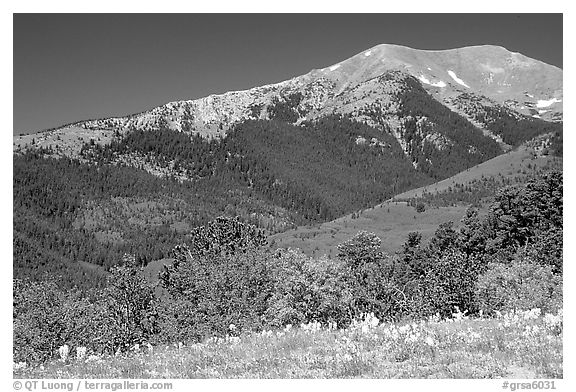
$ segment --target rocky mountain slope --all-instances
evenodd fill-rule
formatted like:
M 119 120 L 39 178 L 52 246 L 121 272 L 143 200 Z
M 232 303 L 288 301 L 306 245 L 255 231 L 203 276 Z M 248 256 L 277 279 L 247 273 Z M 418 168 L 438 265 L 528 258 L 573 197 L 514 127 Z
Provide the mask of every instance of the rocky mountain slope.
M 420 50 L 387 44 L 374 47 L 341 62 L 283 82 L 191 100 L 171 102 L 144 112 L 123 117 L 84 121 L 38 134 L 14 137 L 14 145 L 16 149 L 32 143 L 43 146 L 58 145 L 64 155 L 76 155 L 83 142 L 92 139 L 103 144 L 110 141 L 115 131 L 122 134 L 132 129 L 151 130 L 165 127 L 210 138 L 223 137 L 237 124 L 248 119 L 268 119 L 274 116 L 272 107 L 280 105 L 289 122 L 297 124 L 332 114 L 343 114 L 393 134 L 408 156 L 409 150 L 405 135 L 406 118 L 402 117 L 402 91 L 415 81 L 439 102 L 466 118 L 506 148 L 509 144 L 490 125 L 497 113 L 520 119 L 562 121 L 562 70 L 558 68 L 496 46 L 477 46 L 438 51 Z M 421 123 L 434 121 L 423 116 L 415 119 Z M 444 143 L 438 135 L 433 135 L 428 139 Z

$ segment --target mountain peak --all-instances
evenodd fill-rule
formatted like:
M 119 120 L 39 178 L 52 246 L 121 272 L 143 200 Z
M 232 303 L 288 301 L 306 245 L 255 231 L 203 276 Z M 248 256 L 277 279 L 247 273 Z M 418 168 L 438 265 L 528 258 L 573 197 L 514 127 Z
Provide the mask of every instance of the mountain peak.
M 455 112 L 463 114 L 463 105 L 469 110 L 479 104 L 503 107 L 515 114 L 555 121 L 561 120 L 563 95 L 561 69 L 494 45 L 482 45 L 442 50 L 422 50 L 394 44 L 379 44 L 342 61 L 288 80 L 240 91 L 231 91 L 194 100 L 173 101 L 141 113 L 125 117 L 86 121 L 52 130 L 59 134 L 76 132 L 77 136 L 96 132 L 102 140 L 108 140 L 116 129 L 122 132 L 130 129 L 151 130 L 167 127 L 171 129 L 211 137 L 223 137 L 236 124 L 248 119 L 268 119 L 275 105 L 289 106 L 290 116 L 296 124 L 331 114 L 341 114 L 362 121 L 366 120 L 365 112 L 380 107 L 383 112 L 381 122 L 390 123 L 392 128 L 398 128 L 394 115 L 398 108 L 398 96 L 407 85 L 406 78 L 411 78 L 418 83 L 435 99 Z M 16 139 L 15 146 L 29 143 L 25 140 Z

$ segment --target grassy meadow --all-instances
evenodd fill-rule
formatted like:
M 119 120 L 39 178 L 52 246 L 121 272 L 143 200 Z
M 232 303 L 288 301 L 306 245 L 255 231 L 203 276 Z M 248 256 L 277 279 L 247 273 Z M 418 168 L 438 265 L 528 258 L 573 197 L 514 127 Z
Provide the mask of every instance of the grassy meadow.
M 322 325 L 316 322 L 275 330 L 236 335 L 234 326 L 230 325 L 230 334 L 221 338 L 211 338 L 201 343 L 188 344 L 180 343 L 167 346 L 134 346 L 129 353 L 115 356 L 98 356 L 88 353 L 76 356 L 72 347 L 68 356 L 34 367 L 29 367 L 22 363 L 14 365 L 14 378 L 173 378 L 177 379 L 216 378 L 453 378 L 461 379 L 500 378 L 563 378 L 562 353 L 563 321 L 561 310 L 558 314 L 542 314 L 538 308 L 529 311 L 498 314 L 494 317 L 469 318 L 458 310 L 451 318 L 443 320 L 436 316 L 420 322 L 383 323 L 372 315 L 366 315 L 346 329 L 339 329 L 334 324 Z

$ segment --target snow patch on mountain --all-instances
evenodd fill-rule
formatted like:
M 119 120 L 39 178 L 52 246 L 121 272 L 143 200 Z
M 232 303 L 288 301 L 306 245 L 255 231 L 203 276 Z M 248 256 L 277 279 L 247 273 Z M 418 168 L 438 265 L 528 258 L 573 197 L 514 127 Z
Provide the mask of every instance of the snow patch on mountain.
M 336 70 L 337 69 L 341 66 L 340 64 L 336 64 L 334 65 L 329 67 L 329 70 L 332 71 Z
M 463 80 L 458 77 L 454 71 L 450 70 L 447 71 L 451 78 L 459 84 L 467 88 L 470 88 L 470 86 L 466 84 Z
M 548 107 L 556 103 L 562 102 L 562 100 L 555 98 L 553 98 L 549 100 L 538 100 L 535 107 L 542 108 Z
M 370 50 L 366 52 L 363 54 L 367 57 L 371 55 L 372 53 L 372 51 Z
M 440 88 L 446 87 L 446 83 L 445 82 L 441 80 L 437 82 L 431 82 L 428 78 L 421 74 L 418 78 L 420 81 L 426 84 L 436 87 L 442 87 Z

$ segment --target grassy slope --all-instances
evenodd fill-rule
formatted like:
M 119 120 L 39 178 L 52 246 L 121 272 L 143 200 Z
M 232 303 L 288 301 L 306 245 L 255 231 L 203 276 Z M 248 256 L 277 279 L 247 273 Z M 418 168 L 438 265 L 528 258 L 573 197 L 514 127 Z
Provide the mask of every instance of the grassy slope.
M 420 196 L 424 190 L 431 192 L 440 192 L 448 189 L 458 183 L 465 184 L 473 180 L 481 178 L 481 176 L 488 177 L 498 176 L 500 174 L 505 177 L 517 175 L 519 171 L 526 169 L 528 164 L 539 167 L 544 166 L 554 158 L 547 156 L 532 159 L 532 149 L 526 146 L 522 146 L 517 149 L 510 151 L 455 175 L 451 177 L 433 184 L 407 191 L 395 196 L 394 199 L 405 199 Z
M 306 226 L 271 236 L 271 241 L 275 247 L 284 247 L 299 248 L 307 254 L 317 256 L 325 254 L 335 256 L 337 251 L 336 246 L 350 238 L 360 231 L 373 232 L 381 238 L 383 249 L 392 253 L 400 248 L 405 241 L 409 232 L 418 231 L 422 233 L 424 239 L 430 237 L 441 223 L 448 221 L 458 222 L 464 215 L 466 207 L 461 206 L 435 209 L 431 209 L 419 214 L 405 202 L 386 202 L 376 207 L 364 210 L 359 217 L 354 219 L 349 215 L 318 226 Z
M 410 232 L 419 231 L 425 240 L 433 235 L 439 224 L 452 220 L 457 225 L 465 213 L 467 206 L 461 206 L 437 208 L 429 208 L 423 213 L 416 213 L 415 209 L 404 202 L 394 201 L 398 199 L 407 199 L 421 194 L 425 188 L 430 192 L 443 191 L 457 183 L 464 184 L 482 177 L 493 177 L 501 174 L 505 177 L 517 175 L 521 175 L 521 171 L 528 171 L 528 163 L 533 167 L 542 167 L 557 159 L 548 156 L 532 159 L 532 150 L 526 147 L 520 148 L 501 155 L 437 183 L 405 192 L 384 203 L 363 211 L 358 218 L 353 219 L 351 214 L 320 225 L 301 227 L 271 236 L 273 246 L 299 248 L 309 255 L 319 256 L 324 254 L 335 255 L 337 245 L 349 239 L 359 231 L 363 230 L 375 233 L 382 239 L 382 246 L 384 250 L 392 253 L 400 249 Z
M 53 361 L 39 367 L 14 370 L 14 378 L 261 378 L 516 378 L 563 378 L 562 349 L 563 328 L 561 316 L 546 316 L 525 312 L 520 314 L 507 314 L 498 318 L 434 320 L 419 323 L 377 324 L 377 320 L 367 319 L 347 329 L 311 328 L 314 324 L 301 327 L 215 339 L 188 345 L 155 346 L 152 350 L 134 350 L 130 355 L 102 358 L 97 357 L 81 360 L 70 358 L 65 362 Z

